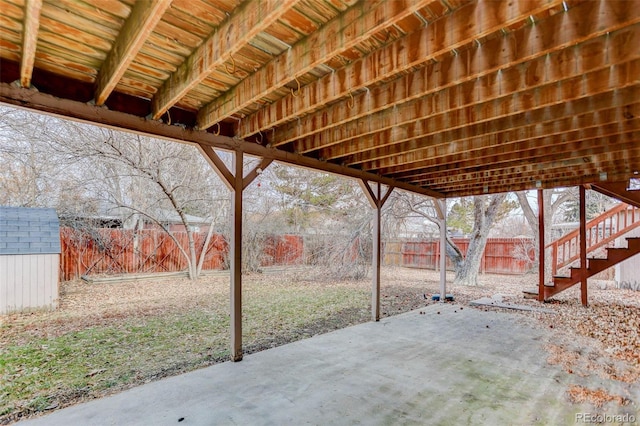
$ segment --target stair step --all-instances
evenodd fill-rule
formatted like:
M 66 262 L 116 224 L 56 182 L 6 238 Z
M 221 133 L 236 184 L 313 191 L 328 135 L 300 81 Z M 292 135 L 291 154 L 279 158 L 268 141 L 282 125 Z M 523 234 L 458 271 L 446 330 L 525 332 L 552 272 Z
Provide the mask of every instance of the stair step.
M 589 221 L 586 225 L 591 233 L 595 230 L 603 235 L 593 246 L 587 248 L 587 254 L 598 256 L 596 249 L 607 249 L 606 257 L 587 257 L 587 262 L 578 267 L 568 265 L 579 263 L 580 255 L 575 253 L 573 247 L 578 244 L 579 236 L 578 230 L 573 231 L 554 243 L 558 247 L 562 247 L 567 250 L 566 243 L 571 246 L 570 254 L 564 253 L 566 259 L 553 259 L 556 265 L 556 271 L 561 267 L 566 276 L 558 275 L 553 277 L 554 286 L 544 285 L 544 296 L 545 300 L 611 267 L 620 262 L 640 253 L 640 237 L 627 237 L 623 235 L 633 229 L 640 227 L 640 223 L 637 219 L 639 210 L 627 204 L 640 207 L 640 191 L 630 192 L 626 190 L 628 182 L 621 181 L 613 183 L 602 183 L 598 189 L 593 183 L 591 188 L 627 202 L 628 204 L 622 203 L 603 213 L 601 217 Z M 605 247 L 617 238 L 625 238 L 627 242 L 627 248 L 611 248 Z M 621 228 L 612 226 L 615 219 Z
M 588 268 L 590 276 L 594 275 L 607 269 L 617 263 L 608 258 L 604 259 L 599 258 L 589 259 L 589 266 Z
M 629 249 L 635 248 L 639 248 L 640 246 L 640 237 L 626 237 L 627 244 Z
M 629 249 L 627 248 L 607 248 L 608 260 L 609 260 L 615 263 L 619 262 L 622 259 L 628 257 L 629 253 Z
M 580 275 L 581 275 L 582 269 L 579 267 L 571 267 L 569 268 L 571 275 L 570 279 L 579 279 Z

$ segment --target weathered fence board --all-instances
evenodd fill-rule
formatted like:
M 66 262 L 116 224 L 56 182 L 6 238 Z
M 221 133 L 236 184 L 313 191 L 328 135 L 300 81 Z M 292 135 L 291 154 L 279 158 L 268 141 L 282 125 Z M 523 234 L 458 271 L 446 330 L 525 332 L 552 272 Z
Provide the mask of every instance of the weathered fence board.
M 481 262 L 481 272 L 501 274 L 521 274 L 527 272 L 532 267 L 534 260 L 533 242 L 529 239 L 515 238 L 488 239 Z M 440 244 L 438 240 L 413 240 L 409 241 L 388 241 L 384 246 L 384 265 L 390 265 L 429 269 L 437 269 L 439 264 Z M 457 238 L 453 240 L 465 256 L 469 246 L 469 240 Z M 447 258 L 447 269 L 451 269 L 451 263 Z
M 62 280 L 70 280 L 78 278 L 82 275 L 170 272 L 184 271 L 188 268 L 187 261 L 172 238 L 162 230 L 148 229 L 138 231 L 117 229 L 80 230 L 69 228 L 61 228 L 61 254 L 60 271 Z M 301 236 L 293 235 L 267 236 L 261 260 L 263 266 L 300 264 L 303 259 L 303 240 Z M 224 269 L 228 251 L 228 245 L 223 235 L 214 234 L 208 244 L 202 270 Z M 196 255 L 199 259 L 207 233 L 200 232 L 195 234 Z M 174 236 L 184 250 L 188 251 L 188 241 L 186 232 L 173 232 Z

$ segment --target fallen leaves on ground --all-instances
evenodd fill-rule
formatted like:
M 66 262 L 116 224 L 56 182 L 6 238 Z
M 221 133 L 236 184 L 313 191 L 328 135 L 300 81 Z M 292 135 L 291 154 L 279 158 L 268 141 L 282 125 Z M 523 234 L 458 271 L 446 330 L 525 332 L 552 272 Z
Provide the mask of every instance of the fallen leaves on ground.
M 602 389 L 590 389 L 577 385 L 572 385 L 567 392 L 572 403 L 582 403 L 587 402 L 592 404 L 598 409 L 608 402 L 613 401 L 619 405 L 622 406 L 629 404 L 629 400 L 617 395 L 613 395 Z

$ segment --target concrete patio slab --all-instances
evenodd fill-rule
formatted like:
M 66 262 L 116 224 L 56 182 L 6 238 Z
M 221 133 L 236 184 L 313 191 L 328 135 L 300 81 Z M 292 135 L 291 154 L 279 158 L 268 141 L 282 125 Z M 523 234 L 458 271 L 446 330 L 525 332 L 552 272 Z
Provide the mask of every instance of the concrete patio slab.
M 571 405 L 566 398 L 566 390 L 576 379 L 559 368 L 548 364 L 545 349 L 545 330 L 528 327 L 517 315 L 475 309 L 452 304 L 437 304 L 416 311 L 344 329 L 247 356 L 239 363 L 228 362 L 134 388 L 116 395 L 70 407 L 45 416 L 20 423 L 26 425 L 295 425 L 308 424 L 317 425 L 343 424 L 388 425 L 405 424 L 436 425 L 576 425 L 576 414 L 595 412 L 591 405 Z M 638 384 L 628 387 L 634 403 L 640 399 Z M 614 408 L 617 413 L 636 413 L 637 405 Z

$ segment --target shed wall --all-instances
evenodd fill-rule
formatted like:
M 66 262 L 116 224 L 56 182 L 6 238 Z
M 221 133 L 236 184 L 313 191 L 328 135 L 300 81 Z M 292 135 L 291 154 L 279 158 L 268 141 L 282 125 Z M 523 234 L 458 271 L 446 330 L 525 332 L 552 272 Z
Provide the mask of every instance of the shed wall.
M 632 257 L 620 263 L 615 266 L 615 279 L 616 283 L 619 288 L 630 289 L 640 291 L 640 254 Z M 626 237 L 640 237 L 640 228 L 636 228 L 617 240 L 616 246 L 621 247 L 627 246 Z
M 30 254 L 26 255 L 0 255 L 0 314 L 33 309 L 56 309 L 58 302 L 59 263 L 59 254 Z

